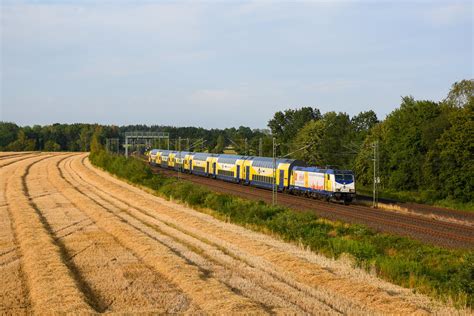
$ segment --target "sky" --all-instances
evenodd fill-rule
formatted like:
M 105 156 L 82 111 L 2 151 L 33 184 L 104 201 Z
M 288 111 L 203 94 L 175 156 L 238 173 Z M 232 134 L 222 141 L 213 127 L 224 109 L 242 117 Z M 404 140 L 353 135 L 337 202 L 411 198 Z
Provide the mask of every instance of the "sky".
M 62 123 L 147 124 L 217 128 L 245 126 L 263 129 L 276 111 L 305 106 L 318 107 L 323 113 L 330 111 L 345 112 L 352 116 L 372 108 L 381 119 L 398 107 L 403 96 L 412 95 L 417 99 L 442 100 L 456 81 L 473 78 L 474 1 L 212 1 L 15 1 L 1 0 L 0 121 L 10 121 L 22 125 Z

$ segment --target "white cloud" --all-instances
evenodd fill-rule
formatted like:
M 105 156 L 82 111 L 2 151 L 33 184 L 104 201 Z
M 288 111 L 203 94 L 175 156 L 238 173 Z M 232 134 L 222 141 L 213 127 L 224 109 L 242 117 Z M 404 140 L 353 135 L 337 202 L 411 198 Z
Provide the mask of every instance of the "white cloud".
M 470 0 L 465 2 L 456 2 L 448 3 L 436 6 L 427 10 L 424 14 L 425 19 L 430 23 L 434 25 L 444 26 L 453 24 L 457 22 L 462 21 L 469 19 L 472 21 L 473 11 L 473 4 Z
M 74 76 L 89 78 L 97 77 L 101 78 L 114 77 L 125 77 L 133 75 L 148 74 L 155 74 L 159 72 L 160 66 L 156 60 L 154 63 L 147 60 L 143 60 L 130 58 L 126 59 L 117 57 L 111 57 L 107 59 L 101 58 L 85 62 L 76 72 L 71 74 Z
M 209 105 L 211 106 L 216 105 L 231 104 L 235 104 L 244 100 L 247 96 L 247 92 L 241 89 L 234 89 L 236 90 L 228 89 L 201 89 L 195 91 L 190 95 L 189 100 L 191 103 L 203 105 Z
M 185 45 L 192 43 L 200 38 L 199 24 L 203 6 L 195 5 L 186 5 L 182 3 L 141 4 L 135 5 L 118 5 L 111 3 L 103 3 L 101 4 L 10 4 L 2 5 L 2 20 L 3 36 L 5 41 L 42 43 L 46 41 L 50 44 L 57 43 L 61 44 L 87 40 L 98 37 L 112 35 L 114 40 L 119 40 L 128 36 L 147 40 L 160 39 L 165 40 L 169 43 Z
M 358 87 L 362 84 L 359 81 L 339 79 L 333 80 L 326 80 L 313 83 L 305 85 L 306 90 L 313 92 L 324 93 L 331 93 L 347 91 L 348 89 L 352 89 Z

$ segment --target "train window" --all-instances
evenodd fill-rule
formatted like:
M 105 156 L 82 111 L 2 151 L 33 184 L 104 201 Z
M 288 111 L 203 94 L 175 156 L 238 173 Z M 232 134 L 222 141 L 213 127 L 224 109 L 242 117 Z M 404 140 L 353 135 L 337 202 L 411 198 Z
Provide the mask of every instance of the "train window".
M 337 182 L 348 182 L 353 181 L 353 175 L 349 174 L 336 174 L 335 177 Z

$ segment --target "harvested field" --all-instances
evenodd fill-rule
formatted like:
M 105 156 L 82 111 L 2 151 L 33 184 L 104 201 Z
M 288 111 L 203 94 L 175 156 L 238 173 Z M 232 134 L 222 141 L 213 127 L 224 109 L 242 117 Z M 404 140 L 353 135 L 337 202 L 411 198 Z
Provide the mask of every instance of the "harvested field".
M 342 261 L 334 261 L 268 236 L 222 221 L 179 204 L 167 201 L 121 181 L 93 167 L 87 159 L 87 154 L 67 153 L 48 154 L 30 153 L 9 156 L 2 153 L 0 163 L 0 272 L 2 282 L 0 286 L 0 314 L 68 312 L 102 313 L 107 312 L 198 313 L 318 314 L 417 313 L 455 313 L 452 309 L 421 295 L 383 281 Z

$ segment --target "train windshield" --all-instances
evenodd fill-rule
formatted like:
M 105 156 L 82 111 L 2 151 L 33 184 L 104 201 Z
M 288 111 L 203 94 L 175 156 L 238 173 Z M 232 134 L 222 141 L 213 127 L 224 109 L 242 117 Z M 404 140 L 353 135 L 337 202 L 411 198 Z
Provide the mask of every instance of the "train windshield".
M 335 177 L 336 182 L 341 183 L 348 183 L 353 182 L 353 175 L 349 174 L 336 174 Z

